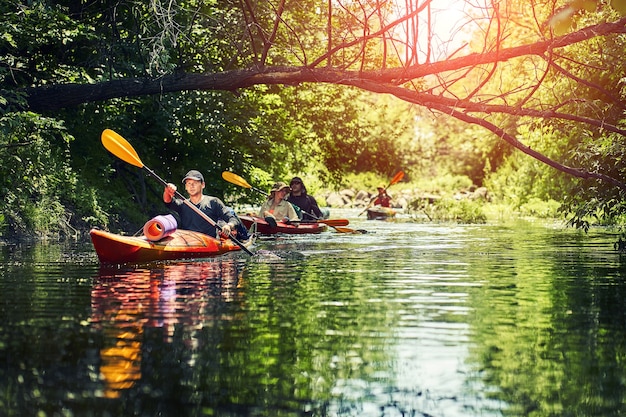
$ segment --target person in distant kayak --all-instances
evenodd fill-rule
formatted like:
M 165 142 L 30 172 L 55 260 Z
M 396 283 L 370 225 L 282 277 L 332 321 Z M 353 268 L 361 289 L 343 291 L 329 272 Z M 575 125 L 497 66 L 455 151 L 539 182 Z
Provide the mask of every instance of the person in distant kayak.
M 373 204 L 376 205 L 384 207 L 390 207 L 391 203 L 391 197 L 387 194 L 386 189 L 384 186 L 379 186 L 378 188 L 377 186 L 378 194 L 375 199 Z
M 259 216 L 265 218 L 270 223 L 278 221 L 286 222 L 293 221 L 299 221 L 299 218 L 295 210 L 291 204 L 285 200 L 286 194 L 290 191 L 290 187 L 283 182 L 278 182 L 273 185 L 268 199 L 261 207 L 259 211 Z
M 182 181 L 189 196 L 189 201 L 193 204 L 220 226 L 222 237 L 226 237 L 232 233 L 237 235 L 237 229 L 241 224 L 234 211 L 228 208 L 219 198 L 205 195 L 203 193 L 205 186 L 204 176 L 198 170 L 190 170 L 185 176 Z M 182 229 L 200 232 L 215 237 L 219 236 L 217 228 L 203 218 L 191 208 L 186 205 L 183 200 L 179 198 L 175 198 L 176 187 L 173 183 L 168 183 L 163 192 L 163 201 L 169 209 L 175 211 L 179 216 L 179 227 Z
M 301 219 L 304 221 L 315 221 L 323 218 L 323 214 L 320 209 L 315 198 L 312 196 L 308 195 L 307 190 L 300 177 L 294 177 L 290 183 L 291 190 L 287 201 L 292 204 L 296 205 L 301 211 Z

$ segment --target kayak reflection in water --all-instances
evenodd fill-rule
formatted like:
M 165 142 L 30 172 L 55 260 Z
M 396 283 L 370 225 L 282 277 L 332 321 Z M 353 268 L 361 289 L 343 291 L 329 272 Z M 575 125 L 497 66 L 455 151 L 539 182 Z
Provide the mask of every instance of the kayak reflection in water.
M 158 329 L 166 343 L 173 343 L 180 338 L 185 342 L 185 349 L 196 349 L 200 339 L 197 334 L 207 321 L 218 320 L 229 320 L 224 305 L 237 299 L 237 295 L 242 289 L 242 274 L 233 259 L 214 261 L 165 264 L 162 268 L 121 270 L 114 267 L 101 269 L 91 293 L 91 323 L 93 328 L 102 332 L 103 344 L 100 350 L 99 373 L 104 384 L 103 396 L 107 398 L 118 398 L 122 391 L 132 388 L 148 371 L 143 367 L 153 359 L 146 357 L 144 345 L 147 333 L 154 334 L 154 329 Z

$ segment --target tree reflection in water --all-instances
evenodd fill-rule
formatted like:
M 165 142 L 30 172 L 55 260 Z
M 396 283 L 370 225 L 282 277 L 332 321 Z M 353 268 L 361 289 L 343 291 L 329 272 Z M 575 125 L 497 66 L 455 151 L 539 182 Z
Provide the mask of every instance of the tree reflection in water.
M 144 269 L 133 269 L 101 268 L 91 293 L 92 314 L 91 321 L 94 327 L 102 331 L 104 347 L 100 350 L 100 374 L 105 386 L 103 396 L 109 398 L 118 398 L 122 390 L 130 389 L 141 378 L 142 346 L 145 330 L 155 328 L 161 329 L 165 342 L 171 342 L 177 329 L 183 331 L 186 347 L 192 350 L 197 349 L 198 338 L 193 335 L 206 324 L 208 319 L 229 320 L 220 305 L 234 300 L 240 287 L 241 274 L 234 259 L 166 264 L 158 268 Z

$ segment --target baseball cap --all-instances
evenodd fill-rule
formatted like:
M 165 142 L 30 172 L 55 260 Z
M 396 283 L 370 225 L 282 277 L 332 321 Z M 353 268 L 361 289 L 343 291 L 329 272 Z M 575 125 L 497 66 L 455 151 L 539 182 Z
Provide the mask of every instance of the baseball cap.
M 199 171 L 195 170 L 190 170 L 185 176 L 182 181 L 183 184 L 185 184 L 186 180 L 189 179 L 197 180 L 202 182 L 203 183 L 205 182 L 203 176 Z

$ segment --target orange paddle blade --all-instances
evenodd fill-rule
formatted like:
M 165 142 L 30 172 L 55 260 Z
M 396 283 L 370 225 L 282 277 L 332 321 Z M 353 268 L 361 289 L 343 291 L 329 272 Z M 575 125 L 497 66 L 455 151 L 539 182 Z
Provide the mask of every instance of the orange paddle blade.
M 341 226 L 346 226 L 350 223 L 348 219 L 320 219 L 319 218 L 318 223 L 323 223 L 327 225 L 332 227 Z
M 354 229 L 349 228 L 345 227 L 338 227 L 332 226 L 337 232 L 342 233 L 355 233 L 358 232 Z
M 110 129 L 105 129 L 101 135 L 101 140 L 104 147 L 111 153 L 120 159 L 130 164 L 140 168 L 144 168 L 144 165 L 137 153 L 130 143 L 119 134 Z
M 397 183 L 402 180 L 405 174 L 403 171 L 399 171 L 392 179 L 390 182 L 389 186 L 390 186 Z

